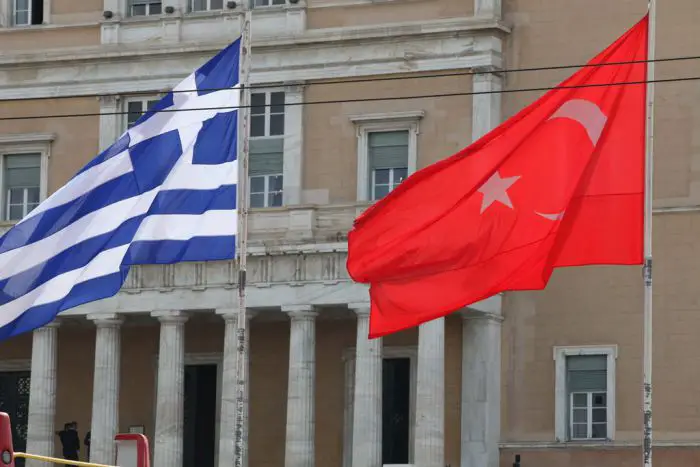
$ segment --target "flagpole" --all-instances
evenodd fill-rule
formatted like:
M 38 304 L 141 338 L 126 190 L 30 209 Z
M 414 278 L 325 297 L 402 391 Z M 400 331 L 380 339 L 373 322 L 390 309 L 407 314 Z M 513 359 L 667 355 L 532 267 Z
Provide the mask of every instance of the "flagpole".
M 643 268 L 644 284 L 644 314 L 643 339 L 643 467 L 652 467 L 652 309 L 652 234 L 653 184 L 654 114 L 654 97 L 656 26 L 656 0 L 649 0 L 648 7 L 648 51 L 647 74 L 646 130 L 645 173 L 645 204 L 644 227 L 644 264 Z
M 248 433 L 248 380 L 247 375 L 249 346 L 247 324 L 246 299 L 247 238 L 248 230 L 248 170 L 249 148 L 250 104 L 250 87 L 249 80 L 251 65 L 251 22 L 252 16 L 250 7 L 245 0 L 243 6 L 243 18 L 241 32 L 239 79 L 242 91 L 238 113 L 239 127 L 239 138 L 238 157 L 239 163 L 237 208 L 239 213 L 238 218 L 239 225 L 237 234 L 238 244 L 237 250 L 238 262 L 238 305 L 236 337 L 237 341 L 236 392 L 234 462 L 234 467 L 246 467 L 247 463 Z

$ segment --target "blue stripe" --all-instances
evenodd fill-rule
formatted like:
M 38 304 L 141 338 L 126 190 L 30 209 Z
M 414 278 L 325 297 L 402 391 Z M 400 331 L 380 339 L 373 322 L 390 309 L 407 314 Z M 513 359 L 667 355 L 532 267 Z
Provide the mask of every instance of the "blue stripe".
M 70 247 L 38 265 L 0 281 L 0 306 L 33 290 L 56 276 L 86 266 L 99 252 L 130 243 L 131 242 L 143 219 L 152 214 L 202 214 L 210 210 L 228 210 L 235 209 L 236 186 L 228 185 L 215 190 L 176 190 L 159 193 L 153 204 L 153 208 L 147 213 L 127 220 L 114 230 L 85 240 Z
M 91 262 L 98 253 L 109 249 L 130 243 L 138 229 L 145 214 L 131 219 L 123 223 L 115 230 L 86 240 L 70 247 L 46 261 L 26 270 L 0 281 L 0 305 L 5 304 L 31 291 L 50 280 L 59 275 L 85 266 Z
M 112 204 L 139 195 L 134 175 L 128 173 L 107 182 L 70 202 L 47 210 L 10 229 L 0 240 L 0 254 L 8 251 L 36 242 L 57 232 L 87 215 Z
M 156 241 L 136 241 L 131 244 L 123 263 L 127 265 L 146 264 L 171 264 L 176 262 L 195 261 L 212 261 L 232 259 L 235 257 L 235 236 L 217 236 L 215 237 L 195 237 L 185 241 L 170 240 Z
M 130 136 L 125 132 L 117 141 L 83 167 L 73 178 L 74 178 L 89 169 L 127 150 L 130 142 Z
M 122 267 L 121 271 L 116 273 L 91 280 L 75 285 L 70 292 L 64 299 L 50 303 L 29 308 L 25 312 L 12 322 L 0 328 L 0 340 L 4 340 L 33 330 L 49 323 L 62 311 L 90 302 L 114 296 L 120 289 L 129 271 L 129 267 Z

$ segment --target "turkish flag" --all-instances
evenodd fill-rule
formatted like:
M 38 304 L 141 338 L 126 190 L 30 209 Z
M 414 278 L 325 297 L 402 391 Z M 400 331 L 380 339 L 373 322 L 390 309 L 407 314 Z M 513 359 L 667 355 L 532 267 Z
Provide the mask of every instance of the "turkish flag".
M 544 289 L 555 267 L 601 264 L 635 265 L 643 262 L 645 118 L 648 17 L 642 20 L 572 76 L 482 138 L 456 154 L 415 173 L 357 218 L 349 236 L 348 272 L 355 282 L 370 283 L 371 309 L 369 338 L 378 337 L 432 320 L 504 291 Z

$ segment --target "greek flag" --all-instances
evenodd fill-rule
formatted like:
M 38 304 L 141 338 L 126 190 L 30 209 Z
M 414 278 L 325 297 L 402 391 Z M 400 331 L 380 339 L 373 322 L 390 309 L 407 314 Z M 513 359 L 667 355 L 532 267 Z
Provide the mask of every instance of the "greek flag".
M 39 328 L 53 320 L 58 313 L 85 303 L 111 297 L 118 292 L 132 265 L 232 259 L 235 255 L 235 238 L 237 231 L 237 107 L 240 101 L 239 70 L 240 38 L 185 79 L 145 114 L 111 146 L 91 161 L 65 185 L 40 204 L 0 239 L 0 340 Z

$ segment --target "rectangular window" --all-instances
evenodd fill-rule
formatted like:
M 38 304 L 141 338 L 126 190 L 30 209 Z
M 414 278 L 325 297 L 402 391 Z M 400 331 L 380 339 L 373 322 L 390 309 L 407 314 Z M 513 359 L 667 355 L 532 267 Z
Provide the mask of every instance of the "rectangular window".
M 607 355 L 578 355 L 566 357 L 566 384 L 568 404 L 569 426 L 569 439 L 574 440 L 604 439 L 608 438 L 607 421 L 608 414 L 607 391 Z
M 44 0 L 10 0 L 12 7 L 12 23 L 16 26 L 39 25 L 43 23 Z
M 287 3 L 286 0 L 254 0 L 254 7 L 261 7 L 279 5 L 284 5 Z
M 41 154 L 9 154 L 4 156 L 3 165 L 4 170 L 3 177 L 3 184 L 5 205 L 3 218 L 7 221 L 19 221 L 37 206 L 40 201 L 40 185 L 41 177 L 40 172 Z
M 160 101 L 160 98 L 156 97 L 143 97 L 141 98 L 131 98 L 126 101 L 126 129 L 131 128 L 142 115 Z
M 251 93 L 250 159 L 249 168 L 249 196 L 251 208 L 280 207 L 283 203 L 283 179 L 285 96 L 284 92 Z
M 224 0 L 190 0 L 190 11 L 194 12 L 207 11 L 219 10 L 223 9 Z
M 377 200 L 384 197 L 408 176 L 409 131 L 395 131 L 373 132 L 368 134 L 368 151 L 370 174 L 370 200 Z
M 130 16 L 137 16 L 160 15 L 162 12 L 162 0 L 131 0 L 130 5 Z

